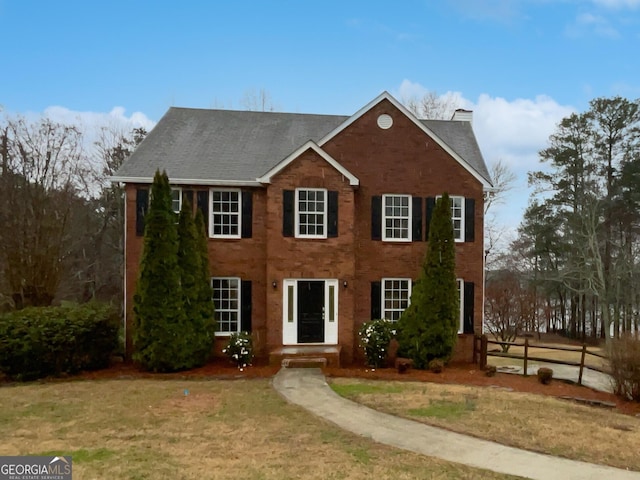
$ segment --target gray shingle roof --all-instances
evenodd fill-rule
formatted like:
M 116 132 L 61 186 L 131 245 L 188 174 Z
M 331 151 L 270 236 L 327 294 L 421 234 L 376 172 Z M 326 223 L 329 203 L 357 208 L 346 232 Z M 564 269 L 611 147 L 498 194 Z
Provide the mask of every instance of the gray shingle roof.
M 253 182 L 297 148 L 309 140 L 317 141 L 346 120 L 347 116 L 314 115 L 264 112 L 195 109 L 172 107 L 161 119 L 147 137 L 117 172 L 115 177 L 152 178 L 156 169 L 165 170 L 171 179 L 192 179 Z
M 350 118 L 345 116 L 199 109 L 171 107 L 137 149 L 124 163 L 113 178 L 118 181 L 145 182 L 151 181 L 156 169 L 165 170 L 172 181 L 198 180 L 200 184 L 209 182 L 251 184 L 308 140 L 317 142 Z M 469 122 L 425 120 L 422 123 L 459 155 L 482 177 L 490 183 L 490 178 Z

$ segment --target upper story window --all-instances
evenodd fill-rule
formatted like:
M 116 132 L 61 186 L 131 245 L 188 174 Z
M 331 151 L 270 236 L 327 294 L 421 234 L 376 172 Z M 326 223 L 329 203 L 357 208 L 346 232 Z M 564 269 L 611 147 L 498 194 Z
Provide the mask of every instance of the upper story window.
M 458 242 L 465 241 L 465 197 L 459 196 L 450 196 L 451 216 L 454 233 L 454 240 Z M 436 199 L 440 199 L 442 197 L 437 195 Z
M 386 241 L 411 241 L 411 220 L 412 216 L 411 207 L 412 204 L 410 195 L 392 195 L 388 194 L 383 196 L 383 211 L 382 228 L 383 232 L 382 239 Z
M 241 194 L 240 190 L 227 190 L 211 189 L 211 224 L 210 226 L 211 236 L 215 238 L 241 238 L 241 233 L 240 229 L 241 221 Z
M 178 187 L 172 187 L 171 189 L 172 203 L 172 210 L 177 214 L 179 214 L 181 210 L 182 206 L 182 189 Z
M 310 238 L 327 238 L 327 190 L 323 189 L 296 189 L 296 236 Z
M 411 279 L 407 278 L 387 278 L 382 280 L 382 317 L 386 319 L 394 322 L 398 321 L 405 309 L 409 306 L 411 294 Z

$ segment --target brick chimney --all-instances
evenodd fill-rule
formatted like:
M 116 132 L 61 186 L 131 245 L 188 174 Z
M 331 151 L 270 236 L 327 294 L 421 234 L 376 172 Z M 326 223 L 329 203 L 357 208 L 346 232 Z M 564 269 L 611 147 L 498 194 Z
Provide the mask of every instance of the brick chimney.
M 461 109 L 456 109 L 453 115 L 451 120 L 454 121 L 465 121 L 471 123 L 473 122 L 473 111 L 469 110 Z

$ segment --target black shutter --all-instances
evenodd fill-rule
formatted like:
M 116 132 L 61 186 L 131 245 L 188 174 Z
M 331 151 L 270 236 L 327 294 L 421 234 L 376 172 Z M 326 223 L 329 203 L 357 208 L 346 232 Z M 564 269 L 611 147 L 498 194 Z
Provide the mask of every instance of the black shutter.
M 182 199 L 183 203 L 188 200 L 188 203 L 192 208 L 194 204 L 194 191 L 192 190 L 182 190 Z
M 338 191 L 328 191 L 327 206 L 328 217 L 327 226 L 327 237 L 331 238 L 338 236 Z
M 425 237 L 428 242 L 429 237 L 430 223 L 434 208 L 435 208 L 435 201 L 436 201 L 435 197 L 426 197 L 426 214 Z
M 382 292 L 382 286 L 381 282 L 371 282 L 371 319 L 380 319 L 382 316 L 381 308 Z
M 136 235 L 141 237 L 144 233 L 145 221 L 145 217 L 148 210 L 149 202 L 149 190 L 146 188 L 136 188 Z
M 465 198 L 465 223 L 464 242 L 474 242 L 475 218 L 475 199 L 471 198 Z
M 197 191 L 197 209 L 201 211 L 204 218 L 206 231 L 209 232 L 209 191 Z
M 422 197 L 412 197 L 412 241 L 422 241 Z
M 252 238 L 252 201 L 253 191 L 242 191 L 242 198 L 241 227 L 241 238 Z
M 252 282 L 243 280 L 241 282 L 241 313 L 240 326 L 242 331 L 251 332 L 252 326 Z
M 283 190 L 283 237 L 294 237 L 294 229 L 295 221 L 294 223 L 295 207 L 294 203 L 295 201 L 295 191 L 291 190 Z
M 372 196 L 371 219 L 371 236 L 372 240 L 382 240 L 382 196 Z M 379 318 L 378 316 L 373 318 Z
M 463 309 L 463 332 L 466 334 L 474 333 L 474 282 L 464 282 L 463 301 L 464 302 Z

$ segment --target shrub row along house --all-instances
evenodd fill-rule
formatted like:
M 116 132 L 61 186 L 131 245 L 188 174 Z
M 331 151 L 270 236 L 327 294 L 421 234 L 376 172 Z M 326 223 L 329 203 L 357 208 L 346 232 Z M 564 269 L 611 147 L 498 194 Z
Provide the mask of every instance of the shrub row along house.
M 171 108 L 112 179 L 126 185 L 125 291 L 127 352 L 131 352 L 133 319 L 132 305 L 141 254 L 145 212 L 148 207 L 150 184 L 157 169 L 166 171 L 171 182 L 176 213 L 185 199 L 205 214 L 209 236 L 210 268 L 218 323 L 215 348 L 218 352 L 232 332 L 251 330 L 258 356 L 275 355 L 290 346 L 319 345 L 334 349 L 342 362 L 351 363 L 359 356 L 357 330 L 363 322 L 376 318 L 398 319 L 410 300 L 412 281 L 417 278 L 426 251 L 430 216 L 436 198 L 446 191 L 450 196 L 456 243 L 456 267 L 460 296 L 460 328 L 455 358 L 471 358 L 472 334 L 482 330 L 483 280 L 483 196 L 491 187 L 491 180 L 471 126 L 471 112 L 458 110 L 451 121 L 418 119 L 386 91 L 351 116 Z

